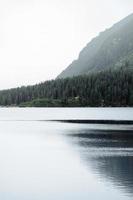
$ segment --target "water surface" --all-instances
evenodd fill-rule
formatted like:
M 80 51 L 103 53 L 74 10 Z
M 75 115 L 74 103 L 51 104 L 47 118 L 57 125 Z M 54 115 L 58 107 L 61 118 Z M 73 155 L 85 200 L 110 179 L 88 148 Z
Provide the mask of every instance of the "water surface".
M 96 125 L 47 122 L 44 120 L 51 119 L 86 119 L 84 118 L 91 119 L 124 119 L 133 120 L 133 109 L 125 108 L 108 109 L 82 108 L 84 109 L 76 108 L 53 108 L 41 109 L 33 108 L 29 109 L 9 108 L 2 108 L 0 111 L 0 158 L 1 162 L 0 167 L 0 199 L 5 200 L 45 200 L 43 199 L 52 200 L 82 200 L 94 199 L 92 200 L 106 199 L 110 200 L 114 199 L 121 200 L 131 200 L 133 195 L 133 137 L 132 139 L 133 130 L 132 126 L 110 125 Z

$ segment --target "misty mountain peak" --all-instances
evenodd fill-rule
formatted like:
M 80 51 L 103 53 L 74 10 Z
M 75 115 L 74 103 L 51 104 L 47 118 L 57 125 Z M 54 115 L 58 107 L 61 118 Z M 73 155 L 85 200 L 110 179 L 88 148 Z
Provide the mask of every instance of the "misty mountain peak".
M 79 54 L 79 55 L 78 59 L 72 62 L 57 78 L 63 78 L 76 76 L 85 74 L 89 74 L 91 72 L 96 72 L 104 70 L 111 68 L 116 68 L 121 67 L 124 63 L 128 61 L 129 62 L 131 66 L 133 63 L 133 14 L 130 15 L 119 22 L 115 24 L 110 28 L 100 33 L 97 37 L 93 38 Z

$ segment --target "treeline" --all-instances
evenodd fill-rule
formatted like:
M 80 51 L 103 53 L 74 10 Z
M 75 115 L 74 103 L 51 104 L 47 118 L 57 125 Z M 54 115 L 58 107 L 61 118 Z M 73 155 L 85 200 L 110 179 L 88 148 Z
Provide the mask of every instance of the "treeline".
M 133 106 L 133 70 L 124 68 L 120 68 L 122 69 L 112 71 L 110 70 L 93 74 L 75 77 L 71 78 L 59 79 L 48 81 L 36 85 L 6 90 L 0 91 L 0 106 L 7 106 L 11 105 L 17 106 L 22 105 L 39 106 L 39 101 L 41 102 L 41 106 L 53 106 L 51 105 L 58 106 Z M 46 102 L 52 102 L 47 104 Z

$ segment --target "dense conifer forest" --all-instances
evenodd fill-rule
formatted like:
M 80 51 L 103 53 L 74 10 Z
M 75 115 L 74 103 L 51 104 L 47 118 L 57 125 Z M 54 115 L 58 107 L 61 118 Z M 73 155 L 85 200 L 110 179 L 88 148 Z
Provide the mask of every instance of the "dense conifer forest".
M 35 106 L 39 107 L 52 106 L 50 107 L 59 106 L 101 106 L 133 106 L 133 69 L 127 69 L 126 65 L 117 70 L 109 70 L 101 72 L 96 73 L 92 73 L 88 75 L 78 76 L 72 78 L 58 79 L 44 82 L 36 85 L 11 89 L 7 90 L 0 91 L 0 106 Z

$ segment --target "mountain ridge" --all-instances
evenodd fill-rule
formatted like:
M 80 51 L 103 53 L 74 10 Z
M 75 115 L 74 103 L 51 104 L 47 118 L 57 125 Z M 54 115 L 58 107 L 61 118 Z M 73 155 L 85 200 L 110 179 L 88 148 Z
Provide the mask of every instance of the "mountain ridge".
M 99 71 L 108 69 L 109 68 L 114 68 L 121 67 L 126 61 L 131 67 L 133 63 L 133 14 L 130 14 L 130 15 L 118 22 L 114 24 L 111 28 L 107 29 L 99 34 L 99 35 L 91 40 L 82 50 L 79 54 L 79 55 L 78 59 L 73 61 L 66 69 L 57 76 L 57 78 L 63 78 L 76 76 L 85 74 L 87 73 Z

